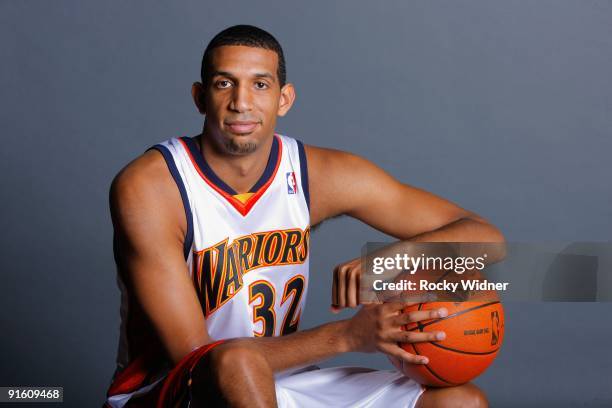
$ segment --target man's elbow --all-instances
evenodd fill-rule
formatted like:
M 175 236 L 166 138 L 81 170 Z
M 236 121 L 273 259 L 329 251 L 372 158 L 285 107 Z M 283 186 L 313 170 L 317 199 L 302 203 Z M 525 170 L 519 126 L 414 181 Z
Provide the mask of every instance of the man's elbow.
M 463 217 L 463 220 L 467 220 L 473 222 L 478 231 L 478 242 L 505 243 L 505 238 L 503 234 L 499 228 L 484 218 L 476 214 L 472 213 L 469 213 Z
M 490 243 L 490 249 L 488 252 L 490 262 L 494 263 L 505 259 L 507 252 L 507 246 L 505 237 L 499 228 L 485 219 L 475 214 L 471 214 L 467 218 L 474 222 L 478 225 L 478 241 L 484 243 Z

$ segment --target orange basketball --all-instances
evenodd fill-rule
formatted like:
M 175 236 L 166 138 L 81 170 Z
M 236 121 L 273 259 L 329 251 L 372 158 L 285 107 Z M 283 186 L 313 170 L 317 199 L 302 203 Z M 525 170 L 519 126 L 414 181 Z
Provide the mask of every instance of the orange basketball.
M 459 385 L 467 382 L 484 372 L 496 357 L 502 344 L 504 335 L 504 312 L 501 304 L 496 296 L 486 301 L 442 302 L 422 303 L 405 308 L 404 312 L 419 310 L 435 309 L 443 307 L 448 310 L 448 315 L 443 318 L 422 321 L 404 326 L 405 330 L 426 332 L 431 331 L 443 331 L 447 334 L 445 340 L 433 342 L 402 343 L 400 347 L 413 354 L 426 356 L 429 360 L 428 364 L 401 364 L 394 363 L 404 374 L 422 384 L 441 387 Z

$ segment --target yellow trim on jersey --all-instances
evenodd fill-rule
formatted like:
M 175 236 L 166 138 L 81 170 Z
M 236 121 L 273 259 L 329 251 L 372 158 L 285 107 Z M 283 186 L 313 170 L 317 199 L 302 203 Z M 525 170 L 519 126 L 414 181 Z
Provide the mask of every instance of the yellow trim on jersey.
M 245 203 L 247 202 L 250 197 L 254 195 L 254 193 L 244 193 L 240 194 L 237 194 L 232 196 L 244 204 Z

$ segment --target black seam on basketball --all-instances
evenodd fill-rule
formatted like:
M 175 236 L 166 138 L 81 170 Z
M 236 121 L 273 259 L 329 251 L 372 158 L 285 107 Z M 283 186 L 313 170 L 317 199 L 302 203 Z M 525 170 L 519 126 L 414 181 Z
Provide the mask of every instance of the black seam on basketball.
M 459 383 L 454 383 L 446 380 L 441 377 L 430 368 L 428 364 L 425 364 L 424 367 L 433 375 L 438 379 L 443 382 L 447 384 L 454 385 L 459 385 Z M 412 343 L 413 348 L 417 354 L 417 355 L 421 355 L 418 350 L 416 346 L 416 343 Z
M 445 317 L 436 319 L 435 321 L 423 324 L 422 323 L 422 328 L 435 324 L 441 321 L 449 319 L 469 312 L 475 310 L 492 305 L 500 303 L 500 301 L 493 301 L 495 302 L 491 302 L 481 305 L 477 306 L 458 312 L 452 314 Z M 409 331 L 413 331 L 418 328 L 420 328 L 420 325 L 415 328 L 409 330 Z
M 487 355 L 492 354 L 498 352 L 499 348 L 496 349 L 492 351 L 484 352 L 471 352 L 467 351 L 459 350 L 441 345 L 435 342 L 428 343 L 436 347 L 455 352 L 457 353 L 475 355 Z

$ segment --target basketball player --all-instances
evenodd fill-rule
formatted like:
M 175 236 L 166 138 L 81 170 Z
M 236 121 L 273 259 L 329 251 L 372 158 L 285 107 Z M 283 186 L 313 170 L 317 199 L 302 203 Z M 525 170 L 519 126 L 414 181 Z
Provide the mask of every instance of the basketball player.
M 402 314 L 403 303 L 363 305 L 352 318 L 297 331 L 307 294 L 310 227 L 345 213 L 399 239 L 418 241 L 504 241 L 499 231 L 482 218 L 432 194 L 401 183 L 367 160 L 345 152 L 305 145 L 295 139 L 275 133 L 276 117 L 287 114 L 295 98 L 295 88 L 287 82 L 282 48 L 270 34 L 253 26 L 235 26 L 222 31 L 209 44 L 202 59 L 202 82 L 193 84 L 192 93 L 196 106 L 205 117 L 203 132 L 195 137 L 172 138 L 153 147 L 125 167 L 112 182 L 110 203 L 115 233 L 114 246 L 122 297 L 122 326 L 118 365 L 106 402 L 107 407 L 229 406 L 240 407 L 400 407 L 487 406 L 484 394 L 472 385 L 427 390 L 396 370 L 381 371 L 359 368 L 317 369 L 313 364 L 345 352 L 382 352 L 405 364 L 426 364 L 427 357 L 408 354 L 397 343 L 443 340 L 444 333 L 414 333 L 400 330 L 407 322 L 442 317 L 447 313 L 443 309 Z M 360 263 L 356 259 L 335 268 L 333 300 L 334 308 L 356 307 Z

